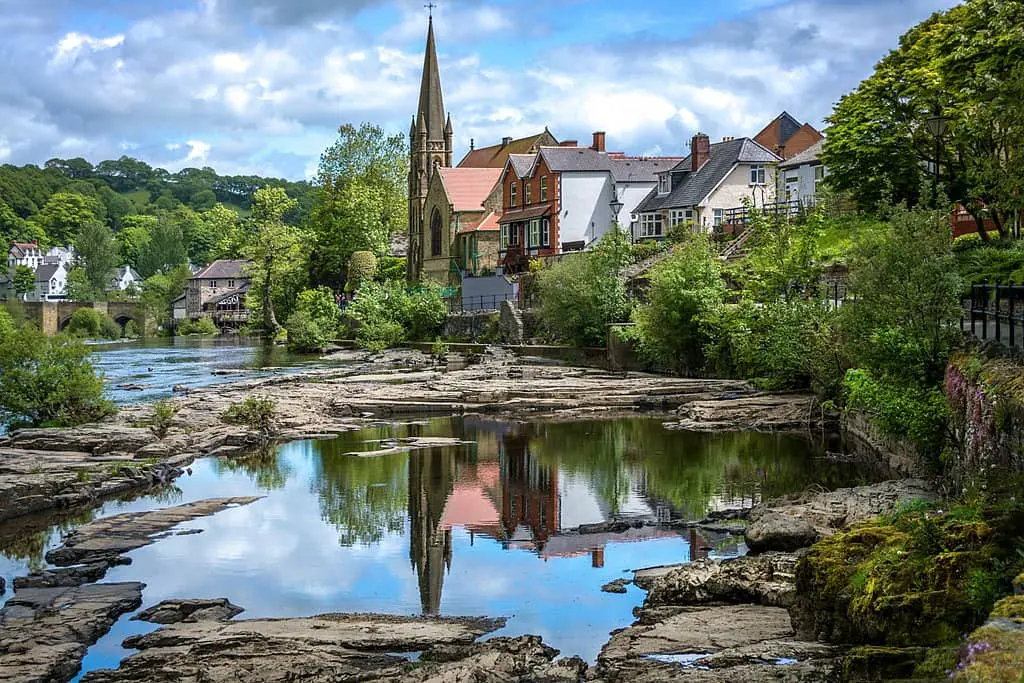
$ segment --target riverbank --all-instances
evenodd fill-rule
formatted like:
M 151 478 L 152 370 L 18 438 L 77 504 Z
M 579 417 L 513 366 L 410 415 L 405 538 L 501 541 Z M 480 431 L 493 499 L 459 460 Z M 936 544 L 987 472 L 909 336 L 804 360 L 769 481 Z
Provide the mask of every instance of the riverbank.
M 478 358 L 451 355 L 443 362 L 419 351 L 397 350 L 378 354 L 344 351 L 331 357 L 342 366 L 181 392 L 170 401 L 176 413 L 163 436 L 153 431 L 154 407 L 148 404 L 127 406 L 102 423 L 70 429 L 22 429 L 0 439 L 0 522 L 49 509 L 74 508 L 112 495 L 169 482 L 197 457 L 222 457 L 254 449 L 261 440 L 261 434 L 244 426 L 226 424 L 221 418 L 224 411 L 250 397 L 270 398 L 275 404 L 273 439 L 280 441 L 326 438 L 370 425 L 382 419 L 478 414 L 516 418 L 562 420 L 644 413 L 664 416 L 665 420 L 693 426 L 694 416 L 685 407 L 700 406 L 699 417 L 721 427 L 729 420 L 736 429 L 794 429 L 815 412 L 807 410 L 808 398 L 800 395 L 769 401 L 737 401 L 759 393 L 742 381 L 687 379 L 562 366 L 490 349 Z M 720 404 L 723 412 L 709 409 Z

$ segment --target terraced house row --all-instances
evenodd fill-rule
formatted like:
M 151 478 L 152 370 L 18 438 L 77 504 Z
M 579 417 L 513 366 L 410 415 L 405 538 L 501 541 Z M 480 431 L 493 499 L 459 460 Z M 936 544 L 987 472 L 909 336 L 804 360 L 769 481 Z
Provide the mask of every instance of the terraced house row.
M 531 259 L 557 260 L 566 254 L 588 250 L 617 225 L 626 231 L 633 241 L 665 239 L 673 228 L 704 232 L 741 233 L 750 207 L 767 212 L 795 212 L 814 202 L 819 183 L 827 172 L 818 158 L 824 136 L 813 127 L 783 112 L 753 137 L 726 138 L 716 143 L 699 131 L 690 139 L 688 152 L 660 158 L 607 150 L 607 132 L 595 131 L 588 146 L 575 140 L 558 141 L 546 127 L 541 133 L 517 139 L 509 137 L 492 146 L 477 149 L 471 140 L 469 153 L 453 167 L 453 123 L 444 106 L 432 19 L 429 25 L 418 109 L 410 125 L 409 220 L 409 280 L 458 284 L 468 277 L 515 274 L 528 268 Z

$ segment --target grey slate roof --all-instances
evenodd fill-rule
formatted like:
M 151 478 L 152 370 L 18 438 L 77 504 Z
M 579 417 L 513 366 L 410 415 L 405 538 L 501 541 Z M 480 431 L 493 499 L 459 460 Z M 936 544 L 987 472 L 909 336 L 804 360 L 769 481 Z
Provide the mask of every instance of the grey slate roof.
M 783 111 L 778 118 L 780 123 L 779 136 L 780 144 L 785 144 L 794 134 L 800 130 L 802 124 L 786 111 Z
M 36 282 L 41 282 L 45 283 L 49 282 L 55 273 L 61 268 L 61 264 L 44 264 L 38 267 L 35 274 L 36 276 Z
M 749 138 L 739 138 L 734 140 L 711 144 L 711 158 L 696 172 L 691 171 L 691 157 L 686 157 L 672 169 L 673 174 L 684 173 L 680 183 L 673 182 L 673 188 L 669 194 L 660 196 L 656 187 L 636 208 L 637 213 L 654 211 L 666 208 L 677 208 L 695 206 L 705 199 L 710 192 L 726 177 L 737 163 L 778 163 L 782 159 Z
M 678 164 L 680 158 L 629 158 L 621 159 L 612 157 L 610 161 L 612 174 L 616 182 L 620 183 L 633 182 L 657 182 L 658 174 L 670 170 Z
M 589 147 L 541 147 L 540 152 L 550 170 L 554 172 L 561 172 L 612 171 L 612 165 L 607 154 L 600 153 Z
M 247 278 L 246 269 L 252 265 L 251 261 L 243 260 L 217 260 L 210 264 L 204 268 L 190 279 L 232 279 Z
M 527 177 L 532 169 L 536 158 L 534 154 L 510 154 L 509 159 L 514 171 L 519 178 Z
M 820 159 L 820 155 L 823 149 L 824 140 L 820 140 L 803 152 L 794 156 L 780 165 L 780 168 L 795 168 L 802 165 L 808 164 L 812 165 L 821 163 Z

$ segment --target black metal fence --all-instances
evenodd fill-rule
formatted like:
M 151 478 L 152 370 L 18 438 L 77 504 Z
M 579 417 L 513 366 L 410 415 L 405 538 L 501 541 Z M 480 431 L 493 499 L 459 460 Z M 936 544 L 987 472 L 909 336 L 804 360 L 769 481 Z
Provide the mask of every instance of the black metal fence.
M 970 289 L 969 297 L 962 300 L 963 313 L 960 324 L 962 331 L 970 333 L 978 339 L 996 341 L 1011 347 L 1024 347 L 1024 285 L 1003 285 L 998 282 L 994 284 L 983 283 L 973 284 Z

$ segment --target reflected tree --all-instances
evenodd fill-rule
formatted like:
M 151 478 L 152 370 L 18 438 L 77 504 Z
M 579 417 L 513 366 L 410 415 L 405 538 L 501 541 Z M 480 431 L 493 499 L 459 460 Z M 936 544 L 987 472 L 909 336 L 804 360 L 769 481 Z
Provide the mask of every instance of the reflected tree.
M 247 455 L 214 460 L 214 467 L 218 473 L 240 473 L 250 476 L 260 489 L 267 491 L 277 490 L 284 487 L 292 472 L 287 463 L 279 457 L 277 447 L 268 443 Z

